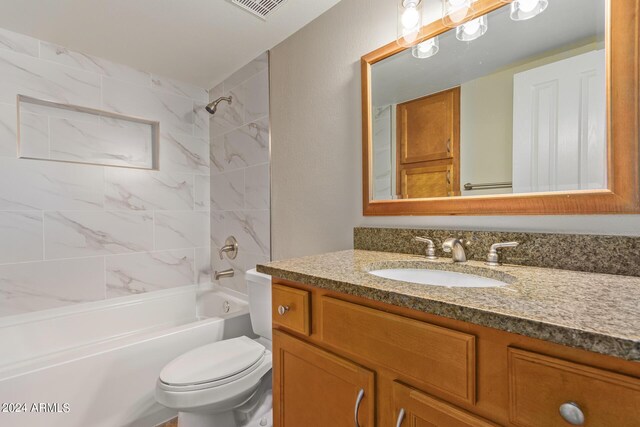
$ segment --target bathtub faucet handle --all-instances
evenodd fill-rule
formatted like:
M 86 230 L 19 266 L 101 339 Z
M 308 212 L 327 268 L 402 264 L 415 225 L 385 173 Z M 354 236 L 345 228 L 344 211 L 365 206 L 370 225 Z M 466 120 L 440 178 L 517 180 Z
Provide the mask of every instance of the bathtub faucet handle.
M 221 261 L 223 258 L 223 254 L 226 253 L 228 258 L 233 260 L 237 257 L 238 249 L 238 243 L 234 236 L 229 236 L 226 240 L 224 245 L 219 251 L 219 256 Z

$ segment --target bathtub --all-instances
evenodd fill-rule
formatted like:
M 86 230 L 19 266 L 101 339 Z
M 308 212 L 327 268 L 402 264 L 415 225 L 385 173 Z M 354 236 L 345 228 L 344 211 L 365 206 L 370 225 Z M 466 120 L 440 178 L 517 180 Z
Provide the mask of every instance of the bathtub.
M 244 335 L 252 335 L 246 296 L 218 287 L 189 286 L 179 288 L 11 317 L 0 321 L 0 426 L 21 427 L 115 427 L 119 426 L 152 427 L 175 416 L 174 412 L 155 403 L 154 389 L 160 370 L 172 359 L 193 348 L 223 339 Z

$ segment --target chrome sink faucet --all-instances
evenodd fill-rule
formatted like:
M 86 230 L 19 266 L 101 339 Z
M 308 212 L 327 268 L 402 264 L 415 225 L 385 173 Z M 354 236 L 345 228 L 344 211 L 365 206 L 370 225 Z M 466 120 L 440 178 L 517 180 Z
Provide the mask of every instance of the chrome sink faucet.
M 497 250 L 503 248 L 513 248 L 518 246 L 520 244 L 517 242 L 507 242 L 505 243 L 496 243 L 491 246 L 485 264 L 489 266 L 497 266 L 501 265 L 499 261 L 499 256 Z
M 435 246 L 432 240 L 424 237 L 415 236 L 414 239 L 415 241 L 425 243 L 427 244 L 427 247 L 425 251 L 425 255 L 427 259 L 432 260 L 437 260 L 437 257 L 435 251 Z
M 465 251 L 465 247 L 471 243 L 467 239 L 461 238 L 449 238 L 444 241 L 443 246 L 444 252 L 448 253 L 452 253 L 452 258 L 454 263 L 462 263 L 467 261 L 467 259 Z

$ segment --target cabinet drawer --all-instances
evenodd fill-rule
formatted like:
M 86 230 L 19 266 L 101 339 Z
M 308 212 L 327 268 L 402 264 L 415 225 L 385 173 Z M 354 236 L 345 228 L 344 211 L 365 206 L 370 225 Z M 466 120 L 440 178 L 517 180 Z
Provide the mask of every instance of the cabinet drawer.
M 310 335 L 310 293 L 307 291 L 293 288 L 286 286 L 274 284 L 272 288 L 272 317 L 273 327 L 278 326 L 306 335 Z
M 584 426 L 598 427 L 603 426 L 630 427 L 640 425 L 640 379 L 513 348 L 508 348 L 509 372 L 510 419 L 515 425 L 525 427 L 550 426 L 565 427 L 569 425 L 560 415 L 560 405 L 571 402 L 577 404 L 584 416 Z
M 370 361 L 377 365 L 390 369 L 405 378 L 411 378 L 411 382 L 426 388 L 432 387 L 438 391 L 472 404 L 475 403 L 476 377 L 475 336 L 451 330 L 401 316 L 323 296 L 321 302 L 321 334 L 324 342 L 337 348 Z
M 398 427 L 431 427 L 435 426 L 458 427 L 499 427 L 495 424 L 438 399 L 432 397 L 422 392 L 398 382 L 393 382 L 394 418 Z

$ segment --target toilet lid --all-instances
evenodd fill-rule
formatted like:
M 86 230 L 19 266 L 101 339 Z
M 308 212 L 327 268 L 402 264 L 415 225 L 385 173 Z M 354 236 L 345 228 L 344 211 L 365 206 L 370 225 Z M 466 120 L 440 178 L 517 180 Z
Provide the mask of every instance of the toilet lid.
M 245 336 L 236 338 L 220 341 L 194 349 L 180 356 L 165 366 L 160 375 L 160 380 L 166 384 L 175 385 L 192 385 L 217 381 L 241 373 L 254 365 L 264 357 L 266 350 L 264 346 Z

